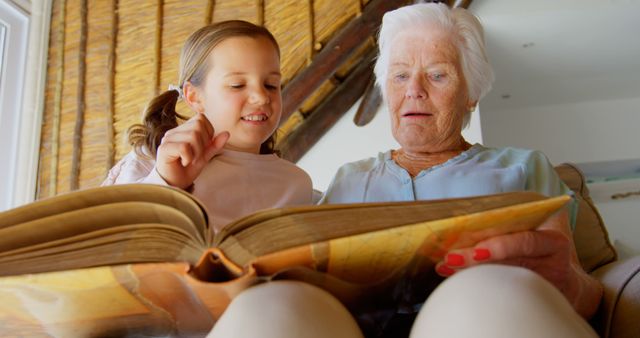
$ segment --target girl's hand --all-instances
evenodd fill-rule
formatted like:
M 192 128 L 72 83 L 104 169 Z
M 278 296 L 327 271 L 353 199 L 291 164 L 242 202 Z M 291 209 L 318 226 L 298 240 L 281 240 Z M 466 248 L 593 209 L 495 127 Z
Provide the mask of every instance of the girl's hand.
M 568 212 L 564 210 L 552 216 L 537 229 L 498 236 L 477 243 L 474 247 L 449 251 L 442 261 L 437 264 L 436 270 L 440 275 L 449 276 L 461 269 L 485 263 L 503 264 L 524 267 L 534 271 L 556 286 L 566 297 L 579 314 L 587 318 L 593 315 L 598 306 L 602 291 L 601 285 L 584 271 L 579 262 L 573 241 L 572 233 L 569 226 Z
M 223 132 L 214 137 L 214 128 L 204 114 L 198 113 L 183 124 L 166 132 L 157 151 L 156 169 L 162 178 L 170 185 L 184 189 L 190 186 L 199 175 L 207 163 L 215 156 L 221 152 L 229 137 L 229 132 Z

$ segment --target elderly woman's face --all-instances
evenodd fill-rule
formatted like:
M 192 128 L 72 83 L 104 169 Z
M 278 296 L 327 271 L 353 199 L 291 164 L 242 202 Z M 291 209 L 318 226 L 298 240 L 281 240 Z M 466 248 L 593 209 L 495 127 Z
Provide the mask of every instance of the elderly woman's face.
M 461 67 L 458 52 L 449 34 L 438 29 L 423 30 L 407 29 L 396 36 L 391 47 L 389 70 L 385 86 L 387 102 L 391 117 L 393 136 L 406 151 L 429 152 L 442 151 L 459 144 L 464 115 L 472 105 L 468 97 L 468 91 Z

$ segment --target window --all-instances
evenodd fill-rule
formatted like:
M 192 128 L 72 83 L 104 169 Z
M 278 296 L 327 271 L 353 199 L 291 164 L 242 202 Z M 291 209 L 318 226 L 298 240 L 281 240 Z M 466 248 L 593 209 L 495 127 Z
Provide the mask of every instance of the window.
M 0 0 L 0 211 L 8 209 L 34 200 L 35 193 L 40 136 L 40 128 L 44 98 L 44 87 L 49 29 L 49 18 L 51 14 L 51 0 L 26 1 L 10 0 Z
M 6 41 L 6 28 L 7 28 L 1 21 L 0 23 L 0 90 L 2 87 L 2 76 L 3 72 L 2 71 L 4 66 L 3 62 L 4 58 L 4 52 Z

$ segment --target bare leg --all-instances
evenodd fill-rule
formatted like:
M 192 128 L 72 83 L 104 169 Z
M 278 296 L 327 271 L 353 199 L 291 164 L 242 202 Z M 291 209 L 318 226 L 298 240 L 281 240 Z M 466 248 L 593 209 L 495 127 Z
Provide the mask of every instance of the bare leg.
M 274 338 L 302 337 L 315 338 L 333 337 L 338 338 L 358 338 L 363 337 L 355 321 L 348 311 L 339 301 L 326 291 L 306 283 L 291 281 L 276 281 L 255 286 L 248 289 L 235 298 L 209 334 L 208 338 L 226 338 L 230 337 L 239 338 L 251 337 Z
M 522 268 L 499 265 L 483 265 L 458 272 L 440 285 L 429 298 L 421 310 L 412 328 L 411 337 L 447 338 L 480 337 L 505 338 L 517 337 L 524 338 L 580 338 L 597 337 L 597 335 L 583 318 L 577 314 L 563 295 L 547 281 L 532 271 Z

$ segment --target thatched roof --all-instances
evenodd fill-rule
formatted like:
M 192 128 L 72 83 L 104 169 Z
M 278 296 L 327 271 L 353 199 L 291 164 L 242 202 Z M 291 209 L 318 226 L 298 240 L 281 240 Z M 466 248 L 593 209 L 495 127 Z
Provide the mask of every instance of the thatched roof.
M 375 34 L 383 13 L 410 2 L 406 0 L 108 0 L 53 0 L 45 107 L 40 155 L 38 194 L 40 198 L 76 189 L 97 186 L 104 178 L 109 168 L 131 149 L 125 141 L 126 128 L 140 121 L 143 107 L 155 95 L 176 81 L 180 48 L 188 35 L 203 24 L 231 19 L 240 19 L 263 25 L 273 32 L 281 47 L 284 84 L 284 119 L 278 134 L 278 145 L 284 157 L 296 161 L 361 96 L 370 82 Z M 177 110 L 188 115 L 189 111 L 182 103 Z

